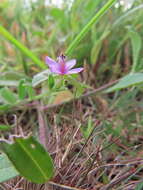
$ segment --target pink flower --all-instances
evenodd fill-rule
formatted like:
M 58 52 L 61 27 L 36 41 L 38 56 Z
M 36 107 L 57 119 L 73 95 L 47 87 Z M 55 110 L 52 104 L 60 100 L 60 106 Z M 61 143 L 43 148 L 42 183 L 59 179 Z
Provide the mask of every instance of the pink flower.
M 65 57 L 66 56 L 62 55 L 58 57 L 58 61 L 57 62 L 52 59 L 51 58 L 47 56 L 46 59 L 46 63 L 49 67 L 51 72 L 61 75 L 71 74 L 78 73 L 84 70 L 82 69 L 84 68 L 78 68 L 72 69 L 76 64 L 76 60 L 74 59 L 67 61 L 65 61 Z

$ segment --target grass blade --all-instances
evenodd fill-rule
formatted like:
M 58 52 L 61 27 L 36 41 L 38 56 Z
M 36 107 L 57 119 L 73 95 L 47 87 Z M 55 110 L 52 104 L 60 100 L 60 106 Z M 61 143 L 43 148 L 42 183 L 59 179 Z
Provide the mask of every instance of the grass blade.
M 70 53 L 75 49 L 78 44 L 83 38 L 88 31 L 89 31 L 93 24 L 97 22 L 106 12 L 115 2 L 117 0 L 109 0 L 95 15 L 86 25 L 82 30 L 77 36 L 75 39 L 69 46 L 65 52 L 66 55 L 72 54 Z
M 141 48 L 142 43 L 142 39 L 140 35 L 138 35 L 140 34 L 134 31 L 130 31 L 130 35 L 132 47 L 133 59 L 133 63 L 131 72 L 135 72 L 138 64 L 138 61 Z
M 33 62 L 43 69 L 46 68 L 46 67 L 41 60 L 40 60 L 26 47 L 13 37 L 1 24 L 0 27 L 0 34 L 3 36 L 12 43 L 19 49 L 20 49 L 20 51 L 30 58 Z

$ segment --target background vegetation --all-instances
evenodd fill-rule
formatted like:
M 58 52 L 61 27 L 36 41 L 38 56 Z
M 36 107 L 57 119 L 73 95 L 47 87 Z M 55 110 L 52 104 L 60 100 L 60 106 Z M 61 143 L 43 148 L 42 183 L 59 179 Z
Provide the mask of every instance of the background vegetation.
M 79 98 L 83 93 L 85 96 L 65 104 L 58 104 L 72 97 L 72 84 L 68 85 L 68 91 L 57 94 L 53 102 L 54 106 L 47 107 L 47 97 L 43 96 L 33 100 L 33 93 L 45 92 L 46 89 L 45 84 L 33 90 L 32 86 L 28 86 L 28 94 L 31 99 L 17 101 L 17 87 L 20 87 L 18 82 L 23 80 L 31 81 L 33 76 L 47 68 L 44 62 L 46 54 L 54 59 L 62 52 L 64 53 L 66 49 L 82 29 L 95 14 L 106 2 L 98 0 L 94 1 L 90 0 L 74 0 L 70 7 L 68 1 L 64 2 L 61 9 L 54 6 L 46 5 L 44 0 L 34 2 L 30 1 L 28 5 L 25 5 L 22 0 L 8 1 L 0 1 L 0 24 L 6 28 L 15 38 L 34 53 L 34 55 L 27 56 L 2 35 L 0 35 L 0 86 L 1 90 L 0 101 L 0 123 L 13 126 L 11 133 L 17 133 L 17 122 L 25 135 L 31 132 L 36 136 L 38 128 L 45 123 L 47 131 L 47 148 L 54 160 L 57 170 L 52 182 L 49 182 L 50 187 L 57 188 L 61 184 L 65 184 L 62 189 L 70 187 L 70 186 L 83 189 L 97 189 L 105 190 L 107 189 L 142 190 L 142 158 L 143 154 L 142 150 L 143 130 L 142 128 L 143 122 L 142 84 L 143 78 L 141 74 L 143 69 L 142 45 L 143 31 L 143 0 L 132 1 L 129 7 L 122 5 L 123 1 L 117 1 L 114 5 L 100 20 L 97 24 L 93 25 L 91 29 L 68 58 L 76 58 L 78 66 L 84 66 L 84 71 L 77 80 L 89 86 L 86 90 L 81 88 Z M 94 92 L 94 90 L 111 83 L 129 74 L 129 73 L 138 74 L 123 83 L 123 89 L 108 93 Z M 43 189 L 47 187 L 35 185 L 25 180 L 20 182 L 21 178 L 15 178 L 14 180 L 3 183 L 6 189 L 10 186 L 14 188 L 17 183 L 25 188 L 29 186 L 34 189 Z M 3 87 L 14 94 L 9 98 L 9 92 L 3 90 Z M 37 107 L 37 104 L 43 107 L 42 114 Z M 9 135 L 1 133 L 1 137 Z M 126 82 L 133 83 L 130 87 Z M 43 117 L 42 122 L 40 119 L 41 113 Z M 41 101 L 45 103 L 41 105 Z

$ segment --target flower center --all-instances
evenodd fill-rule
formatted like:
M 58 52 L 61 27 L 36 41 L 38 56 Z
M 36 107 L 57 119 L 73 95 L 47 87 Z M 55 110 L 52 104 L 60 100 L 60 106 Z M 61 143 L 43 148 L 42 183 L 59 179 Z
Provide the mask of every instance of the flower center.
M 65 74 L 66 72 L 66 66 L 65 61 L 65 57 L 66 56 L 63 55 L 59 56 L 58 62 L 60 67 L 60 70 L 61 74 Z

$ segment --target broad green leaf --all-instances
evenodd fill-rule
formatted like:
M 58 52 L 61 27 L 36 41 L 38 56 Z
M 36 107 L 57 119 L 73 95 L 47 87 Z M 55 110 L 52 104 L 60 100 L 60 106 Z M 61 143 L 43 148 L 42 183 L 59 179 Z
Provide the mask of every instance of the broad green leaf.
M 6 88 L 2 88 L 0 91 L 0 95 L 4 101 L 5 102 L 11 104 L 13 104 L 17 102 L 17 100 L 16 96 L 9 88 L 5 87 Z
M 142 40 L 140 36 L 137 32 L 131 31 L 130 30 L 130 35 L 132 47 L 133 55 L 133 61 L 132 72 L 135 72 L 138 62 L 139 55 L 141 48 L 141 44 Z
M 121 79 L 120 80 L 117 84 L 110 88 L 105 91 L 105 92 L 109 93 L 107 92 L 112 92 L 118 90 L 132 86 L 135 86 L 141 83 L 143 83 L 143 73 L 132 73 L 134 74 L 129 74 Z
M 48 79 L 50 72 L 49 70 L 45 70 L 45 71 L 39 73 L 35 75 L 34 76 L 32 82 L 32 86 L 34 87 L 38 85 L 42 82 L 43 82 Z
M 8 157 L 15 167 L 20 174 L 20 175 L 25 177 L 26 179 L 35 183 L 41 184 L 46 182 L 53 176 L 54 172 L 54 168 L 52 160 L 50 156 L 39 142 L 36 141 L 34 137 L 30 136 L 31 137 L 22 138 L 24 137 L 14 137 L 14 141 L 13 143 L 9 143 L 5 141 L 1 141 L 1 145 L 2 151 L 7 154 Z
M 6 131 L 11 129 L 12 128 L 8 125 L 0 124 L 0 131 Z
M 10 162 L 5 154 L 0 154 L 0 183 L 4 182 L 19 175 L 19 174 L 13 166 L 11 162 Z

